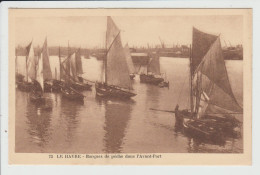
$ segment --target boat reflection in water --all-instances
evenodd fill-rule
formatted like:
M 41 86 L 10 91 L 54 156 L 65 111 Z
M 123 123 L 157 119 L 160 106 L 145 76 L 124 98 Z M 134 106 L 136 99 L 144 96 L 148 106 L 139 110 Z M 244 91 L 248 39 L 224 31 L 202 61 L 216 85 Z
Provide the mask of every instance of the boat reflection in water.
M 64 133 L 63 132 L 64 138 L 68 148 L 63 148 L 68 151 L 69 151 L 69 147 L 73 144 L 74 138 L 76 134 L 81 121 L 80 122 L 79 112 L 81 107 L 82 109 L 84 102 L 80 101 L 72 101 L 62 97 L 61 100 L 65 100 L 60 103 L 61 109 L 60 118 L 61 120 Z
M 101 97 L 97 97 L 97 101 L 101 104 L 103 104 L 105 109 L 105 113 L 104 130 L 105 132 L 103 140 L 104 144 L 104 148 L 103 152 L 110 153 L 121 153 L 123 148 L 124 141 L 128 125 L 128 123 L 131 117 L 132 109 L 132 105 L 134 105 L 134 102 L 130 99 L 124 102 L 116 101 L 112 101 L 101 99 Z
M 31 142 L 35 143 L 41 149 L 36 152 L 42 152 L 42 151 L 46 145 L 47 145 L 51 135 L 50 125 L 51 125 L 52 112 L 51 107 L 52 109 L 52 100 L 48 98 L 47 100 L 46 98 L 46 103 L 51 108 L 44 108 L 43 105 L 39 104 L 35 104 L 30 102 L 27 103 L 26 115 L 28 128 L 27 131 L 30 136 L 31 140 Z M 29 101 L 29 99 L 27 96 L 27 100 Z

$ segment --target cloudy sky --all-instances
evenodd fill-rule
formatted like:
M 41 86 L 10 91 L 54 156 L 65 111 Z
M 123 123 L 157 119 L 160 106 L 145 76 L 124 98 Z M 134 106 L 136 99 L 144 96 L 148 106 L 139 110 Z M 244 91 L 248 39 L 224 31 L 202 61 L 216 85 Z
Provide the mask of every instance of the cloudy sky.
M 233 45 L 242 44 L 243 32 L 243 20 L 242 16 L 224 16 L 218 15 L 216 16 L 168 16 L 156 17 L 142 16 L 138 17 L 134 16 L 125 17 L 115 16 L 117 17 L 112 16 L 113 20 L 121 31 L 121 35 L 123 44 L 127 43 L 131 46 L 147 46 L 147 44 L 152 45 L 160 44 L 159 36 L 167 45 L 180 44 L 191 44 L 193 26 L 205 32 L 218 35 L 220 34 L 222 45 L 224 45 L 224 39 L 227 44 L 231 43 Z M 48 46 L 67 46 L 68 40 L 71 46 L 81 47 L 83 48 L 87 47 L 88 48 L 104 46 L 105 41 L 106 21 L 106 16 L 100 16 L 94 17 L 86 16 L 82 16 L 80 17 L 47 17 L 41 18 L 37 17 L 17 17 L 15 21 L 15 33 L 16 45 L 26 46 L 33 38 L 34 46 L 42 45 L 46 36 L 48 37 Z

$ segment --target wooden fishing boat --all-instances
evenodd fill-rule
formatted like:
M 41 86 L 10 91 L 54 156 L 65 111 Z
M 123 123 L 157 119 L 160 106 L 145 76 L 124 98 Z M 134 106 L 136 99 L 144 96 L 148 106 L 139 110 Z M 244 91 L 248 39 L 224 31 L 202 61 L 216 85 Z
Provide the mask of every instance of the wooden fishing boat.
M 193 35 L 192 48 L 190 60 L 190 109 L 180 110 L 178 105 L 176 105 L 175 112 L 175 124 L 182 127 L 184 131 L 195 137 L 202 139 L 209 139 L 213 141 L 218 141 L 228 136 L 236 137 L 240 135 L 239 128 L 241 124 L 233 115 L 236 114 L 242 114 L 242 109 L 236 100 L 231 88 L 221 48 L 220 37 L 202 32 L 195 28 L 193 28 Z
M 29 92 L 32 90 L 33 84 L 30 82 L 23 81 L 21 82 L 16 82 L 17 86 L 17 87 L 20 91 Z
M 45 104 L 45 99 L 43 95 L 44 89 L 43 71 L 43 53 L 41 53 L 38 57 L 34 57 L 34 59 L 30 60 L 30 65 L 28 70 L 28 74 L 31 79 L 32 79 L 33 83 L 33 88 L 29 96 L 31 102 L 38 105 L 39 104 Z
M 150 84 L 157 85 L 162 82 L 164 81 L 164 80 L 161 75 L 160 71 L 160 67 L 159 56 L 157 53 L 151 53 L 150 56 L 152 57 L 150 61 L 147 66 L 147 72 L 145 73 L 141 73 L 140 76 L 140 82 L 142 83 L 146 83 Z
M 126 55 L 123 47 L 121 41 L 120 31 L 116 25 L 115 24 L 111 17 L 107 17 L 107 27 L 106 40 L 107 52 L 106 57 L 104 60 L 104 81 L 98 82 L 95 84 L 96 94 L 96 96 L 113 98 L 113 97 L 117 98 L 122 99 L 130 98 L 136 95 L 132 90 L 133 90 L 132 83 L 129 76 L 129 68 L 127 64 Z M 101 79 L 103 80 L 103 76 Z
M 129 76 L 132 81 L 135 77 L 135 72 L 136 74 L 135 70 L 131 55 L 130 50 L 128 44 L 126 44 L 124 48 L 125 53 L 126 57 L 126 59 L 129 71 Z
M 92 85 L 84 80 L 82 77 L 83 73 L 82 63 L 81 58 L 80 50 L 79 48 L 76 52 L 70 55 L 71 54 L 67 54 L 69 55 L 67 59 L 64 62 L 69 69 L 71 71 L 65 71 L 64 73 L 67 78 L 69 78 L 70 82 L 70 86 L 74 89 L 78 91 L 89 90 L 91 90 Z
M 62 97 L 64 97 L 70 100 L 81 101 L 85 100 L 84 99 L 84 95 L 83 95 L 75 90 L 76 89 L 71 88 L 69 85 L 65 85 L 67 86 L 63 86 L 61 89 L 62 95 Z
M 74 83 L 73 79 L 73 75 L 75 75 L 75 64 L 71 64 L 73 60 L 73 56 L 71 60 L 71 56 L 68 50 L 68 57 L 61 63 L 60 61 L 60 71 L 61 69 L 60 75 L 64 80 L 65 81 L 60 84 L 61 85 L 61 89 L 62 97 L 67 98 L 65 99 L 76 101 L 83 102 L 85 96 L 72 87 L 73 82 Z M 74 54 L 73 53 L 75 59 L 75 52 Z

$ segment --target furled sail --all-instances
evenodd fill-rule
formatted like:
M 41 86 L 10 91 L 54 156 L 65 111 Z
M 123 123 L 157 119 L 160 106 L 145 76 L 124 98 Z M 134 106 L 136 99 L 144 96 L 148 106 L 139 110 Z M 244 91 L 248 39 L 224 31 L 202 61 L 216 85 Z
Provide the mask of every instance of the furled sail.
M 220 37 L 217 38 L 203 58 L 195 71 L 194 74 L 193 84 L 194 84 L 193 94 L 196 98 L 196 105 L 198 109 L 198 113 L 201 117 L 205 113 L 221 113 L 221 111 L 227 111 L 242 112 L 242 108 L 239 105 L 232 91 L 229 80 L 225 64 L 222 53 L 221 45 L 220 41 Z
M 125 53 L 128 67 L 129 68 L 129 72 L 132 74 L 135 73 L 135 70 L 133 62 L 131 56 L 130 50 L 128 46 L 128 44 L 126 44 L 124 48 Z
M 80 49 L 78 49 L 75 54 L 76 62 L 76 69 L 77 75 L 79 75 L 83 74 L 82 62 L 81 58 L 81 54 Z
M 43 64 L 43 76 L 44 80 L 48 80 L 52 79 L 52 75 L 49 61 L 49 55 L 47 43 L 47 38 L 46 38 L 44 43 L 43 46 L 42 52 Z
M 107 23 L 106 44 L 107 48 L 106 69 L 106 82 L 108 85 L 112 85 L 127 89 L 132 89 L 132 86 L 131 81 L 129 75 L 129 70 L 127 64 L 125 53 L 121 41 L 120 31 L 113 21 L 111 17 L 107 17 Z
M 33 42 L 31 42 L 27 47 L 27 54 L 28 52 L 27 57 L 27 76 L 31 78 L 32 79 L 36 79 L 36 58 L 34 54 Z
M 151 58 L 152 56 L 150 63 L 148 65 L 147 69 L 148 73 L 151 72 L 153 74 L 158 75 L 162 74 L 160 72 L 160 66 L 159 55 L 157 54 L 151 54 Z
M 43 91 L 44 87 L 44 83 L 43 72 L 43 54 L 41 53 L 38 60 L 37 69 L 36 69 L 37 71 L 36 76 L 36 80 L 40 85 Z

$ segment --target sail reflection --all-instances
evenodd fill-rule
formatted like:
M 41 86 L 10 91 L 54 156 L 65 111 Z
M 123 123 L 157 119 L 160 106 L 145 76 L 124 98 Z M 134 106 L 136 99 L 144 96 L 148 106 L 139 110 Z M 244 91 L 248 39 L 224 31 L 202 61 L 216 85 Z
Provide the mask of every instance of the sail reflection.
M 80 109 L 83 105 L 83 104 L 76 101 L 71 101 L 61 97 L 62 101 L 60 105 L 61 106 L 60 121 L 62 122 L 62 126 L 64 130 L 65 141 L 71 144 L 73 140 L 73 139 L 77 133 L 77 131 L 76 131 L 80 123 L 79 113 Z
M 122 147 L 124 140 L 126 132 L 126 129 L 131 116 L 132 108 L 131 104 L 127 103 L 118 103 L 114 102 L 104 101 L 105 113 L 105 123 L 104 128 L 105 132 L 104 141 L 105 148 L 104 152 L 109 153 L 118 153 L 122 152 Z
M 42 148 L 45 147 L 50 139 L 51 133 L 50 128 L 52 115 L 52 111 L 47 108 L 43 108 L 43 106 L 28 102 L 27 105 L 26 115 L 27 119 L 26 123 L 28 124 L 28 129 L 27 131 L 30 136 L 31 136 L 32 142 L 37 144 L 38 146 Z M 49 98 L 46 103 L 51 107 L 52 106 L 52 102 Z

